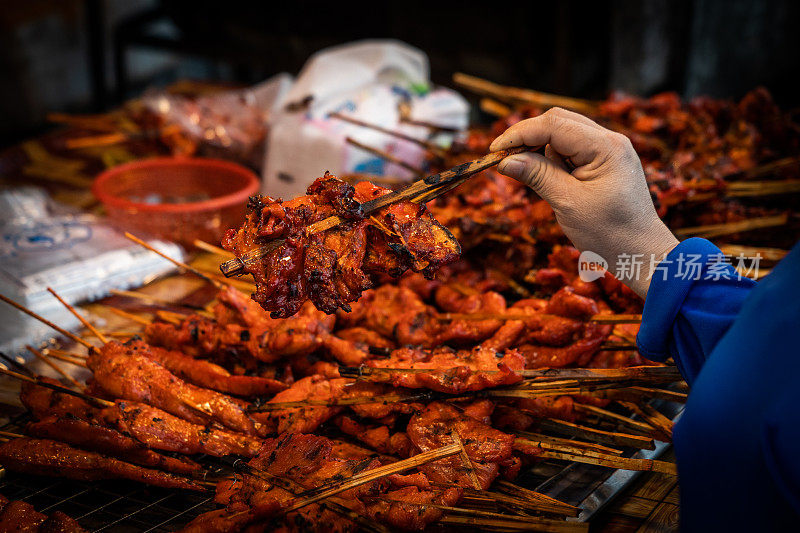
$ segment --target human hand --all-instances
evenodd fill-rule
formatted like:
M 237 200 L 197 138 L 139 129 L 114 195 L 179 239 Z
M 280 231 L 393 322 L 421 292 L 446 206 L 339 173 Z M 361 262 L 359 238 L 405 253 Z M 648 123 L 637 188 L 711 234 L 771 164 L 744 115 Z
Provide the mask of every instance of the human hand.
M 517 146 L 545 146 L 545 155 L 528 152 L 507 157 L 497 166 L 500 172 L 528 185 L 549 203 L 566 235 L 580 251 L 594 251 L 606 260 L 612 273 L 616 274 L 617 259 L 624 254 L 642 254 L 643 259 L 638 279 L 622 280 L 642 297 L 646 295 L 652 268 L 679 243 L 658 216 L 649 193 L 641 163 L 628 138 L 623 135 L 606 129 L 583 115 L 554 107 L 540 116 L 522 121 L 512 126 L 491 144 L 490 152 Z

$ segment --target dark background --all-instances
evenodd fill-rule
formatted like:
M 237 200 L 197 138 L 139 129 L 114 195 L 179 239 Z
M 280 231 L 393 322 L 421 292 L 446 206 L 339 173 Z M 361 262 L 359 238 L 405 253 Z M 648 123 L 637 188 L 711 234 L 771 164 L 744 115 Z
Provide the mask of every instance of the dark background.
M 716 97 L 737 98 L 756 85 L 766 85 L 785 109 L 800 106 L 800 92 L 791 81 L 800 72 L 800 2 L 789 0 L 760 1 L 754 0 L 624 0 L 491 3 L 441 2 L 381 2 L 353 4 L 302 1 L 264 2 L 237 0 L 5 0 L 0 2 L 0 147 L 45 130 L 45 113 L 52 111 L 83 113 L 107 109 L 151 86 L 161 86 L 179 79 L 208 79 L 251 85 L 281 71 L 296 73 L 311 53 L 326 46 L 363 38 L 392 37 L 414 44 L 430 56 L 433 82 L 450 86 L 451 73 L 460 71 L 503 83 L 579 97 L 602 98 L 615 89 L 645 95 L 672 89 L 687 97 L 706 94 Z

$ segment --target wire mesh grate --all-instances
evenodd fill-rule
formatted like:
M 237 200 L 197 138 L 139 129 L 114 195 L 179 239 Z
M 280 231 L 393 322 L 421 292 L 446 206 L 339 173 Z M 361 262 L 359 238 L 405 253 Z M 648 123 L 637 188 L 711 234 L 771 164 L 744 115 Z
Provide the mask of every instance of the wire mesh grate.
M 33 505 L 37 511 L 47 513 L 62 511 L 79 522 L 87 531 L 116 533 L 141 532 L 167 532 L 179 530 L 202 513 L 218 508 L 211 493 L 183 492 L 146 486 L 132 481 L 115 480 L 96 482 L 81 482 L 67 479 L 25 475 L 5 471 L 0 481 L 0 493 L 10 500 L 23 500 Z M 620 481 L 612 479 L 621 472 L 597 466 L 548 460 L 535 463 L 532 468 L 523 471 L 515 481 L 516 485 L 540 492 L 574 506 L 581 506 L 594 498 L 600 500 L 591 504 L 592 510 L 580 518 L 586 521 L 633 478 L 634 473 Z M 28 417 L 24 414 L 12 417 L 0 430 L 22 433 Z M 680 412 L 681 406 L 670 402 L 652 402 L 663 413 L 673 419 Z M 630 449 L 625 455 L 629 456 L 636 450 Z

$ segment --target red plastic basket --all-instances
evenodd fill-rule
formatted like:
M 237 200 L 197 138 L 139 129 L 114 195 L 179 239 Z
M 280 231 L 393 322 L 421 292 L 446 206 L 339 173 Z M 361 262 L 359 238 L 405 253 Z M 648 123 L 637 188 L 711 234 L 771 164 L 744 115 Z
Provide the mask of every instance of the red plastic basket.
M 154 158 L 119 165 L 100 174 L 93 183 L 92 191 L 105 207 L 112 222 L 122 230 L 149 234 L 191 246 L 195 238 L 216 244 L 228 228 L 237 226 L 242 222 L 247 198 L 259 190 L 259 180 L 252 171 L 236 163 L 206 158 Z

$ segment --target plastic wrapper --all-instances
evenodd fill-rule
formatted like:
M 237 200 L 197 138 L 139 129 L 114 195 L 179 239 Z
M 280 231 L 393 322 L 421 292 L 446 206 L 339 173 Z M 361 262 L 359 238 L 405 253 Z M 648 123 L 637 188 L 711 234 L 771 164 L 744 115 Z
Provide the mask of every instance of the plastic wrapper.
M 76 329 L 80 323 L 46 289 L 51 287 L 70 304 L 105 297 L 111 288 L 124 289 L 139 286 L 148 280 L 175 268 L 168 261 L 130 241 L 95 216 L 73 211 L 69 208 L 51 201 L 43 190 L 30 187 L 0 190 L 0 293 L 26 306 L 66 329 Z M 4 303 L 0 303 L 0 350 L 10 354 L 20 354 L 25 344 L 37 344 L 55 334 L 50 328 Z M 184 258 L 182 249 L 174 244 L 154 240 L 149 243 L 162 252 L 176 258 Z
M 401 110 L 407 110 L 409 118 L 456 130 L 467 128 L 468 104 L 457 92 L 443 88 L 430 88 L 428 57 L 417 49 L 397 41 L 364 41 L 326 49 L 314 55 L 306 64 L 279 109 L 271 120 L 262 191 L 265 195 L 288 198 L 303 194 L 308 185 L 327 170 L 335 174 L 370 174 L 411 180 L 414 176 L 408 169 L 395 165 L 346 142 L 348 136 L 360 143 L 389 153 L 413 166 L 420 167 L 424 165 L 426 153 L 420 145 L 331 117 L 329 113 L 336 112 L 424 140 L 430 133 L 429 128 L 401 121 Z M 435 141 L 445 147 L 452 142 L 452 135 L 442 134 Z
M 284 72 L 251 88 L 221 92 L 208 95 L 192 96 L 155 91 L 150 91 L 143 96 L 142 101 L 148 112 L 156 117 L 161 140 L 170 146 L 175 154 L 194 155 L 230 160 L 260 171 L 264 158 L 269 119 L 276 105 L 283 97 L 291 85 L 292 77 Z

